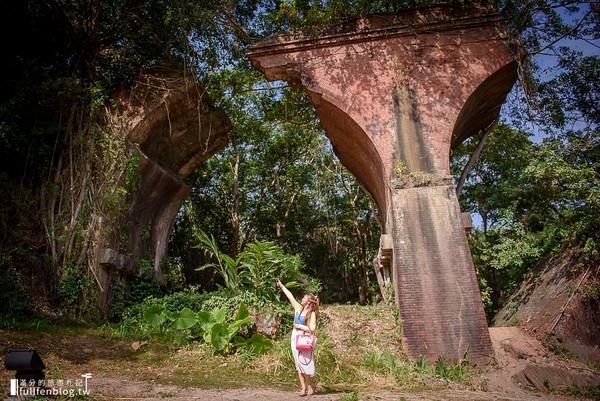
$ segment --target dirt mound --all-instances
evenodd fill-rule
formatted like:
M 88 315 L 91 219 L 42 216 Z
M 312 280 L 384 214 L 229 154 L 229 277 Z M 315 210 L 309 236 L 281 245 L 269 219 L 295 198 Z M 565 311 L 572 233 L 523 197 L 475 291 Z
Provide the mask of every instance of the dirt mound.
M 600 365 L 600 283 L 598 262 L 589 260 L 589 253 L 574 249 L 568 249 L 556 257 L 548 258 L 540 262 L 531 275 L 508 301 L 505 307 L 498 312 L 492 326 L 517 326 L 551 346 L 558 352 L 571 354 L 585 360 Z
M 492 341 L 495 352 L 495 364 L 484 377 L 489 381 L 488 390 L 493 391 L 501 391 L 517 396 L 523 396 L 532 392 L 540 392 L 565 391 L 575 386 L 580 387 L 600 386 L 600 377 L 582 363 L 564 359 L 548 350 L 534 337 L 517 327 L 496 327 L 490 329 Z

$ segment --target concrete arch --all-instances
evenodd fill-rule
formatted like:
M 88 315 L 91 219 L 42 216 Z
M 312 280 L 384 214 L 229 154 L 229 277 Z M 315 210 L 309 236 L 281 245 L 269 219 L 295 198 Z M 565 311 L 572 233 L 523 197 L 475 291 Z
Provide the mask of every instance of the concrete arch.
M 471 136 L 491 125 L 500 113 L 500 109 L 517 78 L 517 60 L 512 60 L 487 77 L 470 95 L 461 110 L 456 121 L 452 134 L 450 149 L 454 149 Z
M 362 127 L 361 121 L 357 121 L 349 116 L 343 103 L 338 108 L 339 102 L 331 102 L 333 94 L 321 88 L 312 88 L 308 92 L 312 102 L 316 107 L 316 112 L 335 152 L 341 162 L 367 191 L 373 199 L 382 214 L 387 213 L 389 206 L 386 202 L 386 188 L 381 178 L 384 174 L 384 169 L 379 152 L 369 136 Z M 384 232 L 385 230 L 385 221 L 382 221 Z

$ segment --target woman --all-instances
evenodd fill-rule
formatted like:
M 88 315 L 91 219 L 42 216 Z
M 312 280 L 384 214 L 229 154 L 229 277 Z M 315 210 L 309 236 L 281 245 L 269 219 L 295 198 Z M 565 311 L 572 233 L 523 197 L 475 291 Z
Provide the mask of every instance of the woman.
M 303 351 L 297 351 L 295 342 L 297 335 L 303 332 L 314 332 L 316 325 L 316 321 L 319 315 L 319 298 L 312 294 L 306 294 L 299 303 L 288 289 L 282 284 L 280 280 L 277 280 L 277 285 L 281 288 L 293 307 L 295 311 L 293 328 L 291 338 L 291 346 L 293 355 L 301 386 L 300 396 L 311 395 L 315 393 L 315 387 L 310 378 L 315 374 L 315 369 L 314 356 L 313 352 Z

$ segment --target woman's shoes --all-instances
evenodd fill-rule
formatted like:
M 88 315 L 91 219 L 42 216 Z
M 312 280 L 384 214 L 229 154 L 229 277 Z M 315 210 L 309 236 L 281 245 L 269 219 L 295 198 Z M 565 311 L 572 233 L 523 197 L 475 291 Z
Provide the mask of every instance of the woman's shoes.
M 301 389 L 299 393 L 299 396 L 303 397 L 304 396 L 310 396 L 314 394 L 315 394 L 315 387 L 312 385 L 310 385 L 306 388 L 308 389 Z

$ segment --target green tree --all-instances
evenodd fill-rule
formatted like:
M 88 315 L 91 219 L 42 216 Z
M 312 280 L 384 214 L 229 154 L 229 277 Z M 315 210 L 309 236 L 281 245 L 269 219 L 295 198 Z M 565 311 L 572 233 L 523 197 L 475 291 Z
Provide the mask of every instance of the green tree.
M 508 209 L 519 200 L 518 194 L 521 186 L 520 174 L 529 163 L 534 146 L 526 132 L 513 129 L 504 124 L 500 124 L 492 132 L 487 140 L 484 148 L 476 162 L 470 170 L 462 191 L 458 195 L 463 209 L 476 213 L 480 216 L 484 234 L 500 217 L 499 212 L 504 209 Z M 480 140 L 482 133 L 478 133 L 452 152 L 452 170 L 454 175 L 458 176 Z
M 254 16 L 259 2 L 154 0 L 141 3 L 133 1 L 28 1 L 6 2 L 1 4 L 2 34 L 11 38 L 3 55 L 7 74 L 0 84 L 0 171 L 8 175 L 12 194 L 37 194 L 27 213 L 19 215 L 17 224 L 35 227 L 36 237 L 16 237 L 7 242 L 24 250 L 32 246 L 39 252 L 38 260 L 19 265 L 18 269 L 31 271 L 18 277 L 43 276 L 44 292 L 80 293 L 79 300 L 94 295 L 82 288 L 66 288 L 72 268 L 88 276 L 96 283 L 89 265 L 90 250 L 102 216 L 117 209 L 131 189 L 125 172 L 135 170 L 132 148 L 127 147 L 122 136 L 116 135 L 110 124 L 111 97 L 117 90 L 126 89 L 140 72 L 170 63 L 187 67 L 187 73 L 194 75 L 205 70 L 219 60 L 217 55 L 227 49 L 238 58 L 243 52 L 236 25 Z M 14 199 L 15 204 L 24 204 L 25 199 Z
M 479 158 L 474 164 L 467 179 L 460 199 L 463 209 L 481 216 L 482 225 L 474 230 L 471 238 L 472 252 L 483 292 L 489 296 L 487 311 L 490 318 L 502 305 L 504 300 L 528 272 L 531 267 L 542 255 L 559 250 L 566 242 L 575 240 L 579 243 L 597 242 L 599 223 L 598 217 L 599 192 L 598 159 L 593 156 L 597 151 L 597 143 L 585 141 L 581 135 L 574 136 L 573 141 L 554 139 L 547 139 L 537 144 L 532 143 L 523 132 L 500 125 L 490 136 Z M 476 136 L 453 152 L 455 162 L 465 163 L 466 158 L 477 140 Z M 453 170 L 457 175 L 460 165 L 453 165 Z
M 598 133 L 596 132 L 596 141 L 591 143 L 584 141 L 579 137 L 573 142 L 547 139 L 533 156 L 530 164 L 524 172 L 533 184 L 529 189 L 523 188 L 523 194 L 533 193 L 537 196 L 528 208 L 528 214 L 522 213 L 522 220 L 530 231 L 547 233 L 548 249 L 555 249 L 563 241 L 581 237 L 583 242 L 590 238 L 597 242 L 600 223 L 598 215 L 600 207 L 600 190 L 599 159 L 585 157 L 597 153 L 598 143 Z
M 303 93 L 280 83 L 270 84 L 243 62 L 236 68 L 222 71 L 212 89 L 215 98 L 228 100 L 220 104 L 228 113 L 234 125 L 230 145 L 220 154 L 212 158 L 189 183 L 194 190 L 177 223 L 214 233 L 221 247 L 229 246 L 229 253 L 234 259 L 247 246 L 257 239 L 275 241 L 289 252 L 302 255 L 309 262 L 307 272 L 325 282 L 337 283 L 337 271 L 345 271 L 344 282 L 349 292 L 337 293 L 344 299 L 355 297 L 366 303 L 371 298 L 369 276 L 376 245 L 373 240 L 372 230 L 379 228 L 372 223 L 374 211 L 368 197 L 333 156 L 332 151 L 312 109 Z M 336 239 L 328 238 L 335 232 Z M 215 209 L 215 213 L 208 212 L 211 207 Z M 357 293 L 352 287 L 361 287 Z M 333 195 L 335 200 L 324 198 Z M 320 232 L 330 233 L 323 237 Z M 341 217 L 332 219 L 333 214 Z

